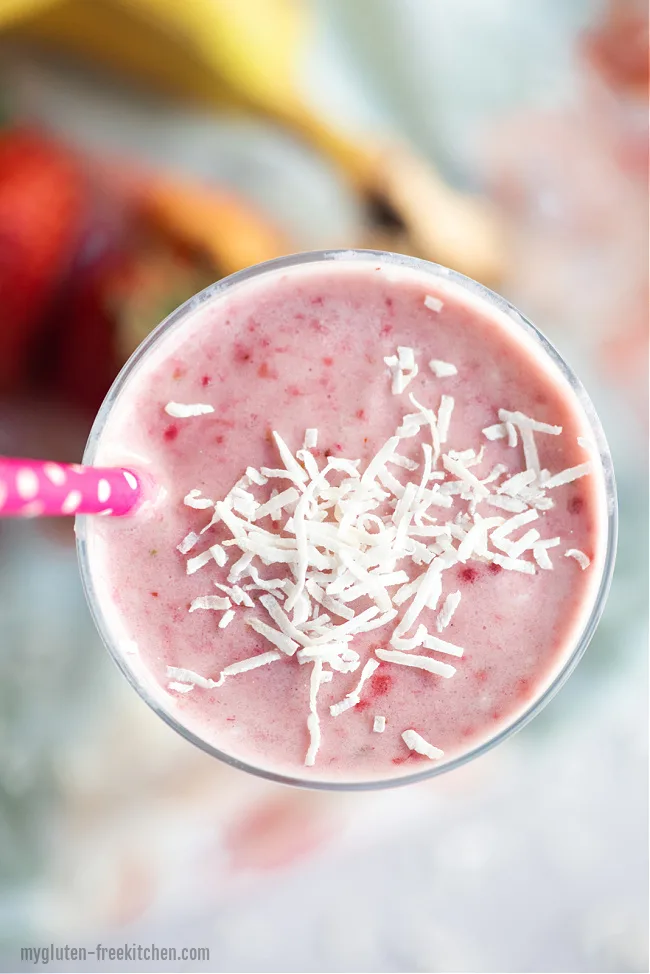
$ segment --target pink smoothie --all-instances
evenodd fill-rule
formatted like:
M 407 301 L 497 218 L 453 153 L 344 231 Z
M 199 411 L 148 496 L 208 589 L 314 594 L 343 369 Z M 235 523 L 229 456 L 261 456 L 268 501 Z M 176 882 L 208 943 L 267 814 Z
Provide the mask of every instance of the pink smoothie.
M 604 481 L 587 419 L 568 382 L 520 325 L 444 277 L 382 263 L 341 259 L 266 272 L 199 303 L 160 337 L 131 373 L 100 435 L 95 463 L 123 465 L 148 472 L 158 488 L 154 499 L 132 518 L 96 518 L 86 526 L 92 581 L 107 630 L 137 679 L 162 708 L 202 740 L 248 765 L 309 781 L 363 781 L 407 775 L 461 756 L 512 723 L 550 685 L 576 644 L 592 608 L 601 576 L 606 544 Z M 422 547 L 433 546 L 441 567 L 441 589 L 402 636 L 411 639 L 419 628 L 463 651 L 460 657 L 421 643 L 403 653 L 456 668 L 451 677 L 377 656 L 377 650 L 395 651 L 394 630 L 414 599 L 395 604 L 393 618 L 380 628 L 355 634 L 347 644 L 360 658 L 355 671 L 335 671 L 316 696 L 321 741 L 312 766 L 304 764 L 314 728 L 309 729 L 311 662 L 302 663 L 250 626 L 251 617 L 277 629 L 247 571 L 235 579 L 253 604 L 189 610 L 197 598 L 229 595 L 231 566 L 243 555 L 223 519 L 200 534 L 215 513 L 212 505 L 197 510 L 183 499 L 222 501 L 248 469 L 284 468 L 272 431 L 277 431 L 294 455 L 302 448 L 306 429 L 318 430 L 313 456 L 321 471 L 330 456 L 357 461 L 360 474 L 415 407 L 409 393 L 443 425 L 441 395 L 454 399 L 446 436 L 425 487 L 450 496 L 451 508 L 433 504 L 407 528 Z M 383 467 L 401 484 L 420 483 L 433 431 L 424 419 L 395 449 L 415 470 L 394 462 Z M 561 429 L 561 434 L 532 431 L 542 473 L 520 489 L 497 493 L 507 479 L 530 468 L 530 452 L 524 456 L 521 427 L 506 426 L 503 409 Z M 511 518 L 519 511 L 529 512 L 532 520 L 490 541 L 499 523 L 490 521 L 486 544 L 457 560 L 463 538 L 479 518 Z M 251 563 L 260 578 L 287 580 L 277 602 L 287 604 L 298 569 L 290 564 L 265 564 L 257 555 Z M 228 678 L 218 687 L 199 685 L 190 674 L 217 683 L 224 667 L 274 650 L 279 659 Z M 274 520 L 262 517 L 258 527 L 296 543 L 289 519 L 297 512 L 293 502 Z M 243 487 L 258 505 L 294 485 L 289 477 Z M 406 555 L 370 572 L 405 572 L 410 581 L 428 570 L 432 555 L 419 564 Z M 328 709 L 356 688 L 366 661 L 379 663 L 359 692 L 357 703 L 333 717 Z M 419 371 L 412 379 L 407 353 L 402 374 L 406 390 L 393 392 L 398 346 L 412 350 Z M 226 566 L 211 560 L 189 575 L 188 561 L 217 543 L 229 557 Z M 398 499 L 378 480 L 386 495 L 372 513 L 390 528 Z M 410 729 L 444 754 L 431 757 L 410 749 L 401 734 Z M 514 551 L 516 567 L 510 567 L 512 546 L 532 530 L 553 546 Z M 577 478 L 544 489 L 545 479 L 577 466 Z M 348 605 L 358 614 L 375 603 L 368 593 Z M 184 554 L 177 548 L 191 531 L 201 539 Z M 339 514 L 330 506 L 320 523 L 337 525 Z M 321 589 L 338 573 L 320 565 Z M 207 407 L 187 416 L 170 404 Z M 329 612 L 310 597 L 309 616 Z M 385 718 L 385 731 L 373 731 L 376 717 Z M 340 471 L 330 476 L 336 486 L 349 474 Z M 386 587 L 392 599 L 404 581 Z M 347 620 L 330 613 L 332 626 Z M 368 533 L 380 527 L 364 520 Z

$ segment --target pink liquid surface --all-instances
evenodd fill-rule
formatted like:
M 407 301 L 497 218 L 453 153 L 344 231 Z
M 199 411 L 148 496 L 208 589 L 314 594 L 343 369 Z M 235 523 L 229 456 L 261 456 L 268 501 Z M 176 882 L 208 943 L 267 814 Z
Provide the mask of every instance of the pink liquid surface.
M 131 375 L 101 433 L 96 462 L 122 464 L 148 470 L 161 489 L 154 504 L 131 519 L 94 519 L 87 529 L 92 572 L 102 611 L 116 641 L 135 640 L 139 654 L 128 657 L 139 679 L 150 682 L 166 710 L 203 740 L 244 762 L 280 773 L 312 779 L 352 781 L 395 777 L 425 769 L 430 761 L 407 750 L 400 733 L 410 727 L 445 752 L 445 762 L 476 746 L 510 723 L 547 687 L 574 646 L 594 599 L 605 547 L 602 479 L 599 472 L 553 490 L 555 505 L 534 524 L 546 539 L 559 535 L 563 544 L 550 552 L 555 569 L 530 576 L 473 561 L 445 571 L 443 593 L 461 591 L 461 603 L 442 637 L 465 648 L 463 659 L 439 658 L 458 666 L 452 679 L 384 662 L 365 686 L 360 704 L 333 719 L 327 709 L 355 687 L 360 673 L 338 674 L 319 693 L 322 741 L 314 768 L 305 768 L 310 667 L 289 658 L 229 679 L 219 690 L 168 691 L 167 665 L 184 667 L 216 680 L 223 666 L 273 648 L 245 624 L 242 611 L 225 631 L 217 628 L 219 612 L 187 610 L 194 597 L 218 593 L 211 582 L 226 580 L 227 571 L 213 564 L 190 576 L 176 547 L 190 530 L 201 531 L 213 512 L 189 509 L 182 500 L 193 487 L 214 500 L 223 498 L 248 466 L 279 466 L 270 431 L 277 430 L 294 451 L 301 447 L 306 426 L 319 428 L 318 461 L 330 452 L 367 463 L 413 408 L 406 395 L 392 395 L 383 359 L 401 345 L 415 348 L 421 371 L 407 390 L 436 409 L 442 391 L 457 400 L 445 449 L 486 448 L 485 460 L 472 471 L 482 478 L 500 461 L 516 472 L 524 468 L 520 445 L 514 452 L 503 440 L 487 443 L 480 430 L 498 421 L 498 409 L 519 410 L 540 421 L 563 426 L 562 436 L 536 436 L 541 465 L 554 473 L 590 459 L 576 437 L 590 435 L 582 409 L 568 384 L 511 322 L 440 278 L 380 269 L 380 264 L 330 262 L 265 274 L 199 306 L 157 344 Z M 163 409 L 169 401 L 213 404 L 214 414 L 173 420 Z M 375 646 L 386 646 L 392 626 L 355 637 L 352 644 L 364 662 Z M 432 357 L 455 364 L 459 374 L 439 380 L 425 366 Z M 228 536 L 218 524 L 209 531 L 191 555 Z M 592 559 L 586 572 L 563 551 L 579 548 Z M 437 294 L 445 303 L 440 313 L 425 308 L 424 296 Z M 387 717 L 383 735 L 371 731 L 376 713 Z M 425 609 L 420 620 L 435 634 L 434 613 Z M 467 508 L 466 502 L 456 500 L 452 514 Z M 507 513 L 479 507 L 486 516 Z

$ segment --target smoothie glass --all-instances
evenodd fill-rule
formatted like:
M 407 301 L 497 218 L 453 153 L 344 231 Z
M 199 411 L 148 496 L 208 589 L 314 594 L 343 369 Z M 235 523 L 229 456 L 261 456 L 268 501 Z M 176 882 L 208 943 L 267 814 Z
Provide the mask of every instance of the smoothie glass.
M 358 790 L 378 788 L 418 781 L 452 769 L 478 756 L 519 730 L 543 709 L 573 671 L 589 644 L 604 608 L 614 566 L 617 526 L 616 489 L 610 453 L 596 412 L 579 380 L 554 347 L 522 314 L 503 298 L 479 284 L 450 269 L 420 259 L 372 251 L 330 251 L 291 255 L 246 269 L 214 284 L 190 299 L 158 325 L 131 357 L 117 377 L 96 418 L 83 457 L 84 464 L 92 465 L 95 461 L 99 442 L 111 411 L 134 373 L 145 359 L 172 330 L 182 328 L 185 320 L 203 305 L 217 301 L 234 288 L 265 275 L 281 271 L 290 273 L 292 268 L 329 262 L 375 262 L 390 273 L 414 272 L 458 289 L 509 319 L 509 324 L 531 343 L 551 368 L 570 385 L 576 400 L 576 409 L 582 410 L 594 444 L 594 475 L 601 484 L 601 531 L 606 533 L 599 577 L 593 581 L 589 606 L 585 607 L 581 631 L 546 685 L 540 687 L 532 700 L 508 725 L 499 729 L 493 736 L 459 755 L 399 777 L 353 780 L 322 779 L 282 773 L 272 768 L 244 761 L 219 749 L 182 724 L 164 694 L 156 691 L 131 656 L 123 651 L 124 639 L 120 639 L 99 594 L 93 572 L 92 552 L 87 542 L 88 518 L 80 515 L 76 523 L 77 545 L 83 586 L 95 622 L 102 638 L 118 667 L 147 704 L 174 729 L 197 746 L 235 767 L 279 782 L 318 789 Z

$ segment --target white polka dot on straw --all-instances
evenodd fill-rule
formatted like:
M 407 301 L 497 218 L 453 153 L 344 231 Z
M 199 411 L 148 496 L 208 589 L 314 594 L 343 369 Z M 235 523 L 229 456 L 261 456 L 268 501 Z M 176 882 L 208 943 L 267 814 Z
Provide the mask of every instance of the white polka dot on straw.
M 64 470 L 59 464 L 49 462 L 44 464 L 43 469 L 44 473 L 53 484 L 57 486 L 62 486 L 66 480 L 66 475 Z
M 108 508 L 98 512 L 98 516 L 105 515 L 110 515 L 113 513 L 112 509 Z
M 101 503 L 106 502 L 109 498 L 111 494 L 111 487 L 109 483 L 106 479 L 100 479 L 98 483 L 97 493 L 98 499 Z
M 16 489 L 18 494 L 22 499 L 27 501 L 32 499 L 38 494 L 39 488 L 39 483 L 38 478 L 34 472 L 26 467 L 18 471 L 16 478 Z
M 3 507 L 7 496 L 7 488 L 4 482 L 0 481 L 0 509 Z
M 129 486 L 134 490 L 136 490 L 138 486 L 138 482 L 135 476 L 131 472 L 127 471 L 123 471 L 124 478 Z
M 82 495 L 80 491 L 72 489 L 65 499 L 61 507 L 62 514 L 69 514 L 74 513 L 79 506 L 82 500 Z

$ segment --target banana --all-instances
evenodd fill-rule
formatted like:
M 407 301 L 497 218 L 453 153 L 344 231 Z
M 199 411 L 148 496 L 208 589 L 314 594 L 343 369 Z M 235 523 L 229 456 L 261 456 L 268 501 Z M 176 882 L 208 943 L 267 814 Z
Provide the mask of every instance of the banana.
M 0 29 L 3 29 L 14 24 L 41 11 L 50 6 L 54 6 L 60 0 L 3 0 L 2 6 L 0 6 Z
M 371 140 L 357 139 L 327 122 L 303 101 L 297 77 L 297 65 L 313 28 L 308 6 L 300 0 L 58 0 L 0 0 L 0 27 L 11 24 L 20 34 L 63 47 L 169 92 L 224 110 L 253 111 L 272 117 L 331 159 L 363 198 L 393 212 L 399 225 L 390 231 L 371 226 L 364 241 L 413 252 L 456 268 L 487 283 L 496 283 L 502 273 L 505 257 L 500 225 L 495 213 L 480 200 L 459 193 L 446 186 L 432 166 L 403 147 Z

